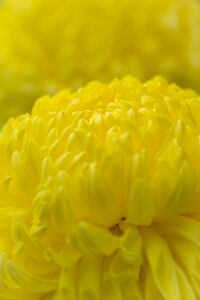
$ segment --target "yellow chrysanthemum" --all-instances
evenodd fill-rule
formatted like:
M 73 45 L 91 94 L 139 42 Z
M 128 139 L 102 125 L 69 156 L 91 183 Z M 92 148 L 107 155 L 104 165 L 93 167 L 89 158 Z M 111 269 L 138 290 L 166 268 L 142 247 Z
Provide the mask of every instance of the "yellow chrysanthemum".
M 144 80 L 156 75 L 161 75 L 188 88 L 200 89 L 199 83 L 200 73 L 200 6 L 197 0 L 76 0 L 72 1 L 66 0 L 5 0 L 0 12 L 0 124 L 8 117 L 28 110 L 36 98 L 46 94 L 52 94 L 57 90 L 64 87 L 76 88 L 91 80 L 100 80 L 104 82 L 110 81 L 115 77 L 119 77 L 130 74 Z
M 131 77 L 127 77 L 122 80 L 115 80 L 107 85 L 94 81 L 74 94 L 64 91 L 53 97 L 45 96 L 36 102 L 31 115 L 27 114 L 11 119 L 0 134 L 0 299 L 29 300 L 169 300 L 200 300 L 200 131 L 200 97 L 191 90 L 184 90 L 158 77 L 143 84 Z

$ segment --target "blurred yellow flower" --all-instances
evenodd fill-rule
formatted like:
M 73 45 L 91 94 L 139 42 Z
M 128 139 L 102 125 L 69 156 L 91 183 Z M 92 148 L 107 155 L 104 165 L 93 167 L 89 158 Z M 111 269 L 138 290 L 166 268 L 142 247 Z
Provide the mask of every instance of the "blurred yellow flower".
M 0 116 L 0 124 L 9 116 L 25 112 L 30 109 L 34 100 L 44 94 L 53 94 L 61 88 L 69 87 L 74 89 L 91 80 L 100 80 L 104 82 L 129 74 L 145 80 L 155 75 L 164 75 L 168 80 L 176 82 L 182 86 L 200 90 L 199 82 L 200 74 L 200 7 L 198 1 L 194 0 L 78 0 L 71 1 L 66 0 L 4 0 L 4 4 L 0 11 Z
M 73 94 L 66 89 L 53 97 L 46 96 L 39 99 L 36 103 L 31 114 L 22 115 L 9 121 L 0 134 L 0 299 L 31 300 L 121 300 L 200 300 L 199 280 L 200 276 L 200 144 L 200 97 L 191 90 L 184 90 L 173 84 L 168 84 L 163 78 L 157 77 L 143 84 L 133 77 L 126 77 L 122 80 L 115 80 L 107 85 L 95 81 Z

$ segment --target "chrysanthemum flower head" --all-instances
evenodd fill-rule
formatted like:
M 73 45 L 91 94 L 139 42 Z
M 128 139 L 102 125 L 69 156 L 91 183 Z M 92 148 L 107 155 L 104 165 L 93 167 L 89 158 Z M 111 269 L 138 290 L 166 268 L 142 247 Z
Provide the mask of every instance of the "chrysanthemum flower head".
M 131 77 L 127 77 L 122 80 L 115 80 L 107 85 L 94 81 L 74 94 L 66 90 L 53 97 L 45 96 L 37 101 L 31 114 L 22 115 L 9 121 L 0 135 L 0 298 L 20 300 L 123 300 L 198 300 L 200 296 L 199 284 L 200 272 L 200 200 L 200 126 L 199 122 L 200 110 L 200 97 L 190 90 L 184 90 L 173 84 L 168 84 L 163 78 L 157 77 L 143 84 Z
M 36 98 L 45 94 L 54 94 L 58 89 L 68 86 L 76 89 L 90 80 L 100 80 L 106 82 L 130 73 L 143 80 L 155 75 L 163 75 L 169 80 L 191 88 L 199 89 L 200 65 L 200 30 L 200 6 L 197 0 L 76 0 L 72 1 L 66 0 L 3 0 L 3 6 L 0 10 L 0 95 L 0 123 L 8 117 L 28 110 Z

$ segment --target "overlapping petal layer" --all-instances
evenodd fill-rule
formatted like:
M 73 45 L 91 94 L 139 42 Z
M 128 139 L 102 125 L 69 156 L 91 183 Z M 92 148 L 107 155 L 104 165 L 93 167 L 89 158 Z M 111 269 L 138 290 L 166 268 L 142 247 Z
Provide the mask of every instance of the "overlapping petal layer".
M 199 290 L 200 278 L 200 139 L 200 97 L 191 90 L 184 90 L 173 84 L 168 84 L 163 78 L 157 77 L 143 84 L 131 77 L 127 77 L 122 80 L 115 80 L 107 85 L 94 81 L 76 93 L 63 91 L 53 97 L 45 96 L 37 101 L 31 114 L 22 115 L 9 121 L 0 135 L 0 298 L 16 300 L 134 300 L 198 300 L 200 296 Z

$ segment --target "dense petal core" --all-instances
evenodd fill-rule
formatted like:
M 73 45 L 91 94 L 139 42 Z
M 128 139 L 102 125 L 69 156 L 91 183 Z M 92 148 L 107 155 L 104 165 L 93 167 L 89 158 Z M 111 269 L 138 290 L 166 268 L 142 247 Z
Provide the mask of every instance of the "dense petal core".
M 57 90 L 66 86 L 76 89 L 91 80 L 100 80 L 104 82 L 130 74 L 145 81 L 155 75 L 162 75 L 171 81 L 176 82 L 182 86 L 200 90 L 199 82 L 200 72 L 200 6 L 198 0 L 83 0 L 3 0 L 4 5 L 0 10 L 0 105 L 0 124 L 8 117 L 27 111 L 35 99 L 45 94 L 54 94 Z
M 200 183 L 200 97 L 191 90 L 184 90 L 173 84 L 168 84 L 163 78 L 157 77 L 143 84 L 131 77 L 127 77 L 122 80 L 115 80 L 107 85 L 94 81 L 74 94 L 65 90 L 53 97 L 45 96 L 36 102 L 31 115 L 27 114 L 10 120 L 4 128 L 0 135 L 0 298 L 18 300 L 90 300 L 198 300 L 200 296 Z

